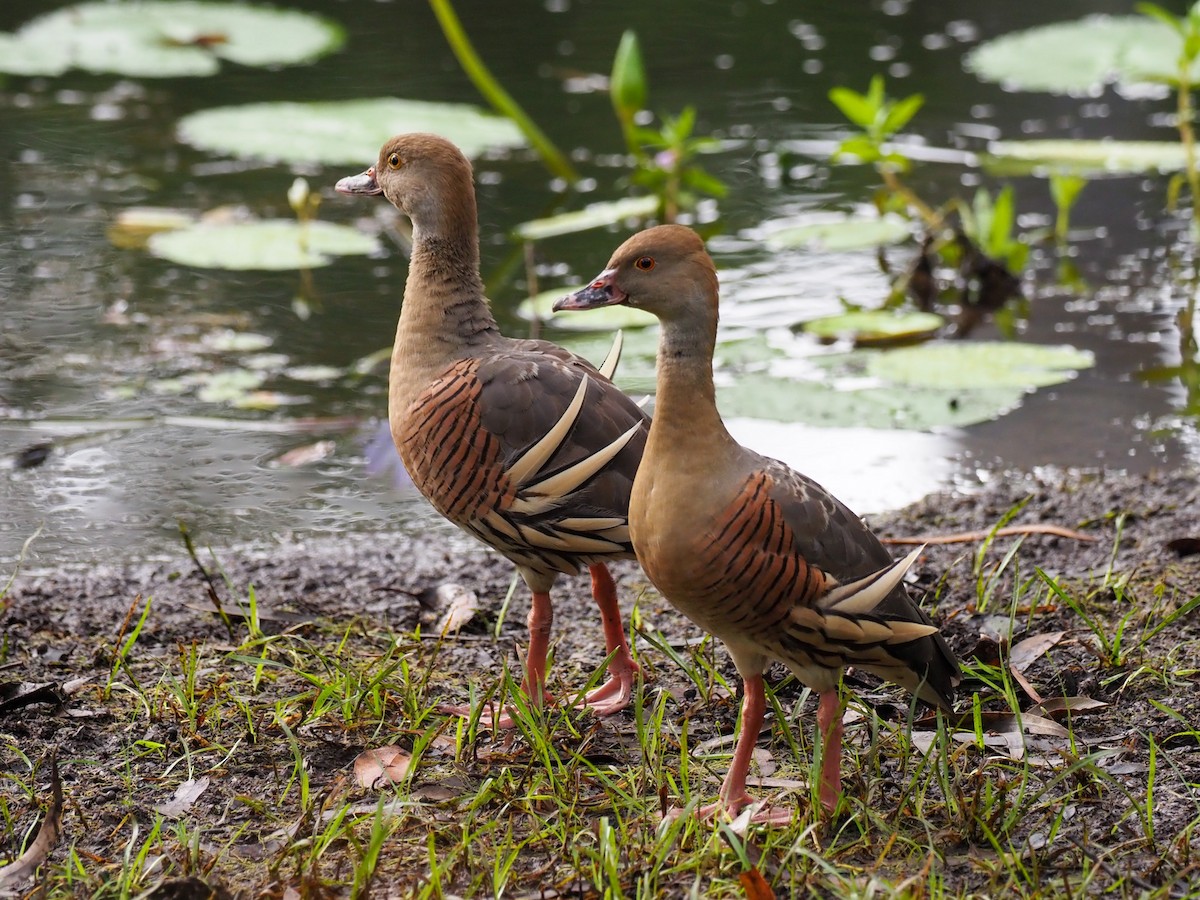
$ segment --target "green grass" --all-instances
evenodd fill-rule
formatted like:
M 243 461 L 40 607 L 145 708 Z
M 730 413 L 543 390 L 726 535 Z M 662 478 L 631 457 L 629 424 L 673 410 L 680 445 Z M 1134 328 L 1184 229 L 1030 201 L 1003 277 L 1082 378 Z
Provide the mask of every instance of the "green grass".
M 639 600 L 635 649 L 646 676 L 629 711 L 605 722 L 563 705 L 544 709 L 526 703 L 507 669 L 469 673 L 471 699 L 508 703 L 518 726 L 503 736 L 437 709 L 465 695 L 463 682 L 446 678 L 447 642 L 387 631 L 368 619 L 305 622 L 265 631 L 250 590 L 232 640 L 202 636 L 167 647 L 149 644 L 156 603 L 140 598 L 93 650 L 94 681 L 71 700 L 90 741 L 71 740 L 42 706 L 20 714 L 47 723 L 44 732 L 11 717 L 0 720 L 0 865 L 15 858 L 33 837 L 48 791 L 37 757 L 50 739 L 58 743 L 67 799 L 63 838 L 40 872 L 48 896 L 138 897 L 170 878 L 196 877 L 256 896 L 408 896 L 421 898 L 535 896 L 540 889 L 596 898 L 762 896 L 763 884 L 780 897 L 1200 897 L 1200 766 L 1192 760 L 1200 740 L 1200 633 L 1190 622 L 1200 599 L 1158 573 L 1120 573 L 1113 564 L 1088 583 L 1066 583 L 1024 561 L 1019 543 L 950 562 L 958 580 L 942 578 L 936 599 L 942 615 L 970 600 L 999 634 L 997 658 L 968 658 L 959 717 L 931 716 L 888 688 L 861 687 L 849 693 L 844 799 L 836 817 L 826 816 L 806 785 L 815 784 L 812 693 L 776 671 L 761 763 L 775 780 L 754 791 L 796 808 L 792 826 L 745 830 L 661 812 L 711 801 L 727 766 L 738 707 L 737 684 L 723 647 L 652 628 Z M 1024 672 L 1046 697 L 1090 693 L 1110 705 L 1100 715 L 1065 715 L 1056 720 L 1063 733 L 1016 732 L 1032 703 L 1008 667 L 1008 640 L 1067 624 L 1073 633 Z M 408 775 L 382 791 L 356 785 L 350 767 L 359 750 L 397 743 L 415 760 Z M 182 814 L 157 812 L 183 782 L 208 778 L 209 785 Z M 605 666 L 583 674 L 560 662 L 552 675 L 598 684 Z

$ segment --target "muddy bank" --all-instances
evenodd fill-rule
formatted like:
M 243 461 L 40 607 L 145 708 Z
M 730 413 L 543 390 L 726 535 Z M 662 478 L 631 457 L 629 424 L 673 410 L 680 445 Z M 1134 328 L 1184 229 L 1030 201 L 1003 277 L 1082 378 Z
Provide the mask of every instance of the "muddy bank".
M 190 558 L 18 576 L 0 611 L 5 656 L 0 681 L 51 682 L 91 679 L 59 706 L 32 706 L 0 717 L 0 771 L 27 778 L 26 763 L 57 745 L 69 801 L 64 839 L 98 858 L 119 859 L 129 816 L 148 823 L 151 809 L 169 799 L 183 773 L 164 761 L 215 746 L 234 746 L 193 814 L 206 835 L 225 834 L 236 848 L 269 846 L 268 833 L 294 812 L 277 804 L 279 783 L 262 775 L 292 757 L 260 719 L 246 736 L 246 722 L 189 719 L 172 700 L 190 652 L 200 646 L 199 686 L 214 697 L 240 683 L 221 669 L 246 633 L 234 614 L 231 631 L 214 612 L 214 593 L 227 614 L 244 607 L 252 585 L 265 630 L 379 654 L 402 643 L 417 677 L 432 672 L 422 702 L 466 699 L 468 687 L 490 688 L 505 664 L 514 671 L 525 634 L 526 591 L 519 585 L 495 636 L 514 570 L 496 555 L 440 532 L 418 538 L 373 535 L 201 553 L 207 579 Z M 1010 644 L 1032 635 L 1055 636 L 1022 673 L 1029 689 L 1044 699 L 1087 700 L 1093 713 L 1070 718 L 1070 747 L 1043 736 L 1025 735 L 1027 750 L 1043 760 L 1046 786 L 1012 799 L 1020 808 L 1003 840 L 1062 872 L 1099 868 L 1098 882 L 1166 887 L 1197 878 L 1189 857 L 1200 781 L 1200 618 L 1190 615 L 1156 631 L 1163 618 L 1200 593 L 1200 554 L 1189 554 L 1200 534 L 1200 488 L 1194 473 L 1171 472 L 1141 477 L 1106 474 L 1004 475 L 971 494 L 943 493 L 870 521 L 881 536 L 931 536 L 992 528 L 1022 503 L 1011 524 L 1047 523 L 1079 531 L 1092 541 L 1042 535 L 998 538 L 980 553 L 981 541 L 928 546 L 915 584 L 958 653 L 968 661 L 995 662 Z M 553 690 L 564 692 L 584 681 L 603 660 L 603 643 L 585 577 L 565 579 L 555 593 Z M 648 677 L 645 692 L 667 690 L 695 743 L 733 731 L 738 699 L 718 691 L 704 703 L 681 671 L 639 635 L 635 641 Z M 302 723 L 295 735 L 315 789 L 338 783 L 363 745 L 378 740 L 379 723 Z M 987 841 L 970 827 L 970 816 L 934 810 L 930 826 L 939 836 L 947 888 L 967 890 L 995 887 L 976 860 Z M 646 588 L 637 566 L 624 564 L 617 571 L 625 615 L 636 601 L 644 630 L 679 649 L 692 646 L 700 633 Z M 440 645 L 427 637 L 437 616 L 433 591 L 451 581 L 479 592 L 482 608 L 459 636 Z M 640 764 L 630 710 L 587 727 L 605 758 L 634 769 Z M 885 754 L 870 773 L 850 767 L 846 791 L 877 806 L 893 802 L 876 794 L 904 781 L 903 762 Z M 1017 760 L 999 750 L 961 759 L 964 797 L 976 786 L 1011 783 Z M 903 721 L 908 704 L 899 691 L 853 674 L 848 680 L 860 702 L 891 721 Z M 486 777 L 488 764 L 477 758 L 436 763 L 413 781 L 416 795 L 450 775 L 469 788 Z M 810 710 L 799 706 L 801 688 L 772 671 L 781 705 L 804 731 Z M 254 709 L 296 699 L 298 687 L 283 677 L 246 701 Z M 151 610 L 124 669 L 114 668 L 114 653 L 150 597 Z M 1138 833 L 1139 805 L 1155 768 L 1152 816 L 1160 844 Z M 1005 714 L 1004 699 L 979 681 L 966 683 L 960 707 L 978 690 L 983 710 Z M 146 709 L 126 693 L 101 694 L 113 672 L 118 681 L 140 679 L 137 691 L 162 705 Z M 1089 785 L 1065 787 L 1057 774 L 1069 759 L 1088 758 Z M 37 808 L 7 778 L 1 786 L 24 824 L 34 820 Z M 240 851 L 223 851 L 211 877 L 238 885 L 228 867 L 242 865 Z M 718 648 L 710 657 L 732 685 L 737 681 L 726 654 Z M 17 827 L 0 836 L 0 855 L 12 853 L 23 831 Z M 245 804 L 248 796 L 276 811 L 260 824 Z M 870 730 L 851 727 L 850 743 L 866 756 Z M 1083 603 L 1086 621 L 1037 572 Z M 382 720 L 404 738 L 403 713 L 391 708 Z M 261 888 L 272 876 L 256 872 L 252 880 Z M 1022 709 L 1034 708 L 1034 698 L 1021 694 Z

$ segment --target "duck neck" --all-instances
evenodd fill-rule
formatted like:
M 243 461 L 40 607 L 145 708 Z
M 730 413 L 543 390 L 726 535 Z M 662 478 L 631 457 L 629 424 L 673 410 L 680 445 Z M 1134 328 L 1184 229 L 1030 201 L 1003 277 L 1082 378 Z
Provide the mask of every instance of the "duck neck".
M 453 361 L 470 355 L 479 347 L 498 336 L 499 331 L 485 294 L 479 271 L 479 254 L 474 199 L 470 195 L 457 204 L 445 203 L 446 208 L 456 207 L 461 211 L 455 219 L 443 216 L 430 223 L 413 219 L 413 245 L 403 302 L 392 357 L 393 394 L 399 391 L 399 399 L 410 400 Z
M 716 332 L 715 319 L 700 323 L 687 320 L 666 319 L 662 321 L 657 360 L 657 382 L 655 406 L 646 454 L 658 452 L 675 455 L 683 449 L 698 447 L 711 460 L 723 449 L 737 446 L 724 425 L 716 405 L 712 363 Z

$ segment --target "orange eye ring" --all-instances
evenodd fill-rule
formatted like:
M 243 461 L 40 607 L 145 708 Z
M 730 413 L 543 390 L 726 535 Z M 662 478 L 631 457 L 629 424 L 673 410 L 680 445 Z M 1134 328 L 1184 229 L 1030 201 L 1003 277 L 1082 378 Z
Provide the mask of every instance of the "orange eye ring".
M 403 165 L 403 161 L 398 153 L 392 152 L 387 159 L 387 164 L 390 169 L 395 170 L 399 169 Z
M 647 255 L 636 260 L 634 264 L 637 269 L 644 271 L 651 271 L 655 266 L 655 260 Z

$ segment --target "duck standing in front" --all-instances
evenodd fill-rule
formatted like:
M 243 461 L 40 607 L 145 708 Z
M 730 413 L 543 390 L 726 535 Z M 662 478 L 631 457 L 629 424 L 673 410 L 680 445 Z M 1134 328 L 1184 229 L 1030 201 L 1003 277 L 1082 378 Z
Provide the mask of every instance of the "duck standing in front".
M 397 136 L 384 144 L 376 164 L 360 175 L 340 179 L 335 188 L 345 194 L 383 196 L 412 220 L 413 247 L 392 356 L 389 381 L 389 418 L 393 439 L 415 485 L 443 516 L 514 562 L 532 594 L 522 689 L 536 705 L 551 699 L 544 687 L 552 616 L 550 591 L 558 576 L 588 567 L 609 653 L 608 680 L 582 700 L 597 715 L 610 715 L 629 705 L 637 668 L 626 642 L 609 561 L 632 556 L 627 523 L 628 498 L 647 434 L 648 415 L 587 361 L 548 341 L 510 339 L 500 334 L 480 277 L 477 211 L 470 163 L 452 143 L 436 135 L 416 133 Z M 510 715 L 494 712 L 488 720 L 503 728 L 513 725 Z
M 763 673 L 772 660 L 786 664 L 801 682 L 819 693 L 817 723 L 823 749 L 819 798 L 831 813 L 839 801 L 842 730 L 838 686 L 843 669 L 850 664 L 899 684 L 930 705 L 950 711 L 961 675 L 956 657 L 926 614 L 911 600 L 901 580 L 920 551 L 896 563 L 860 519 L 820 485 L 777 461 L 740 446 L 729 434 L 716 407 L 712 365 L 718 321 L 717 271 L 698 234 L 684 226 L 664 225 L 641 232 L 624 243 L 592 284 L 556 302 L 555 310 L 588 309 L 620 303 L 654 313 L 661 322 L 654 417 L 630 502 L 630 532 L 637 557 L 649 579 L 677 609 L 725 643 L 744 682 L 741 731 L 717 802 L 700 810 L 702 818 L 722 812 L 735 816 L 753 800 L 746 790 L 747 773 L 765 712 Z M 763 809 L 753 820 L 779 824 L 793 818 L 789 809 Z

